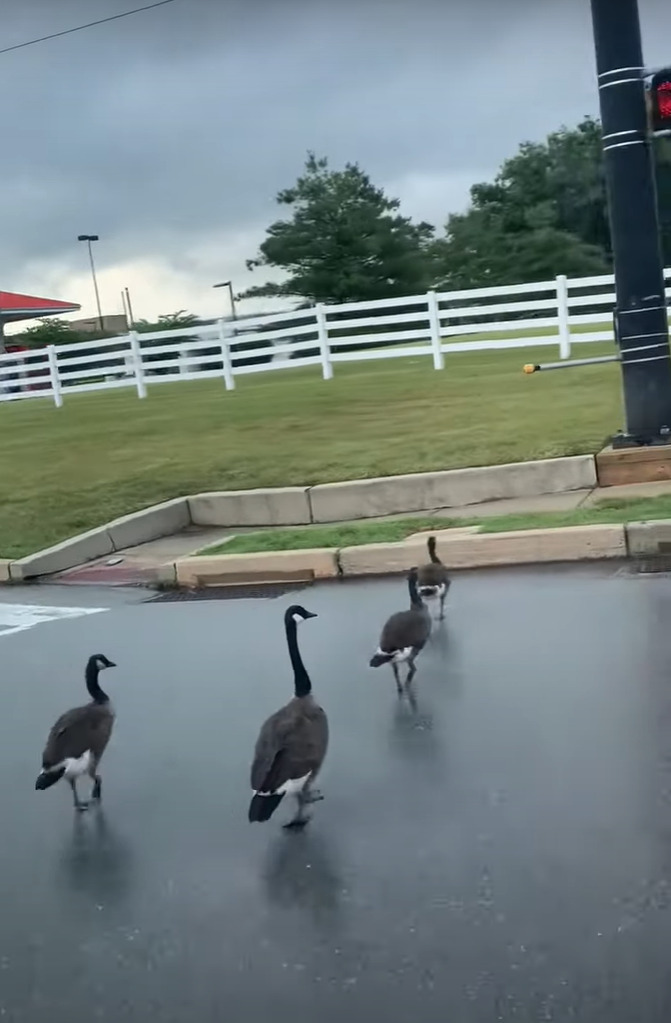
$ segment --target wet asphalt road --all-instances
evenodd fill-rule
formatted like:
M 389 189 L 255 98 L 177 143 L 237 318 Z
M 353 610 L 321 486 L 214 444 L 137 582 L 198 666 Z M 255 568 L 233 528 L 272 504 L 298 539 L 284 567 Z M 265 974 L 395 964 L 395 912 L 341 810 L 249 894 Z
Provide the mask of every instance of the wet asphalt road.
M 384 616 L 405 604 L 404 584 L 397 579 L 318 587 L 275 599 L 144 603 L 144 593 L 74 588 L 11 590 L 0 602 L 0 808 L 0 1020 L 21 1023 L 244 1021 L 347 1023 L 489 1023 L 496 1020 L 667 1023 L 671 1006 L 668 948 L 671 937 L 671 577 L 632 577 L 611 569 L 480 573 L 458 577 L 450 593 L 449 620 L 418 661 L 416 715 L 397 699 L 390 670 L 366 668 Z M 288 807 L 264 827 L 247 824 L 249 761 L 259 725 L 291 692 L 281 617 L 295 598 L 320 615 L 298 630 L 305 660 L 330 719 L 332 742 L 320 785 L 326 797 L 303 835 L 281 831 Z M 83 700 L 83 663 L 92 652 L 104 652 L 120 666 L 102 676 L 117 706 L 118 723 L 104 762 L 104 812 L 74 817 L 65 785 L 40 793 L 32 790 L 47 729 L 60 711 Z M 9 603 L 101 607 L 109 610 L 8 631 Z

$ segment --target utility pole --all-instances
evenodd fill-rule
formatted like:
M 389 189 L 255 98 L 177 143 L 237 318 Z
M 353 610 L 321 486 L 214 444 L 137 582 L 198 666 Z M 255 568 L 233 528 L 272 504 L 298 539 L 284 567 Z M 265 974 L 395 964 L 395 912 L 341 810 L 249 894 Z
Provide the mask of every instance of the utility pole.
M 215 288 L 220 288 L 224 287 L 228 289 L 229 299 L 231 311 L 231 316 L 232 320 L 236 320 L 237 316 L 236 309 L 235 300 L 232 282 L 229 280 L 212 285 Z
M 104 324 L 101 307 L 97 279 L 91 243 L 99 240 L 99 235 L 88 235 L 82 234 L 78 236 L 78 241 L 87 243 L 90 264 L 98 315 L 100 333 L 104 332 Z
M 653 156 L 649 132 L 641 36 L 637 0 L 591 0 L 603 137 L 603 146 L 615 272 L 616 309 L 614 315 L 616 339 L 620 351 L 625 412 L 625 430 L 613 439 L 614 448 L 671 443 L 671 362 Z
M 127 304 L 128 311 L 128 315 L 130 323 L 131 329 L 134 322 L 134 317 L 131 303 L 130 294 L 127 286 L 124 290 Z

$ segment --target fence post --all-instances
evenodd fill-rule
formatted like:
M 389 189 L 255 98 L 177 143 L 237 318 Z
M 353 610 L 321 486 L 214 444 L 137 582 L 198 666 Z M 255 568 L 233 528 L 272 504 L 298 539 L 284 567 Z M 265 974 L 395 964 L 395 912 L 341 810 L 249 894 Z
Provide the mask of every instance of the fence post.
M 131 353 L 131 358 L 138 396 L 141 399 L 146 398 L 147 394 L 142 358 L 141 348 L 137 332 L 130 330 L 129 334 Z
M 567 277 L 563 275 L 556 276 L 556 291 L 558 315 L 559 349 L 559 354 L 561 359 L 569 359 L 571 352 L 571 341 L 569 317 L 568 294 Z
M 315 309 L 317 329 L 322 367 L 323 379 L 328 380 L 333 378 L 333 368 L 331 363 L 326 313 L 322 303 L 316 305 Z
M 433 362 L 435 371 L 444 369 L 444 358 L 442 347 L 441 326 L 439 312 L 439 305 L 435 291 L 428 291 L 427 296 L 429 318 L 431 343 L 433 352 Z
M 217 321 L 218 325 L 218 336 L 222 354 L 222 359 L 224 380 L 226 389 L 230 390 L 235 389 L 235 384 L 231 354 L 229 340 L 224 327 L 224 319 L 221 318 Z
M 57 354 L 56 349 L 54 345 L 48 345 L 46 350 L 51 384 L 55 406 L 61 408 L 63 403 L 61 385 L 58 369 Z

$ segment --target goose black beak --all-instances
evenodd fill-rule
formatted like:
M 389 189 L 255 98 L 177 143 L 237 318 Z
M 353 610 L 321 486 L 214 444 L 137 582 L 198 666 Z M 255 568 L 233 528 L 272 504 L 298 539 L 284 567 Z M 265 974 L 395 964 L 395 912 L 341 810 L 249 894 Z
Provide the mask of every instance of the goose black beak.
M 309 612 L 307 612 L 305 617 L 308 618 L 314 618 L 318 617 L 317 613 Z

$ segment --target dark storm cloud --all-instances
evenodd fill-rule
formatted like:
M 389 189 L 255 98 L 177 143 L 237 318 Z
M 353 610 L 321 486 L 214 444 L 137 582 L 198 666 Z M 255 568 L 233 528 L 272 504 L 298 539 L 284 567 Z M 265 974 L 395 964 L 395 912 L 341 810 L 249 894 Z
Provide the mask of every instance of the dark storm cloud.
M 106 236 L 102 262 L 156 255 L 171 260 L 197 238 L 265 222 L 274 215 L 273 195 L 296 178 L 308 147 L 329 155 L 334 163 L 357 159 L 378 183 L 399 182 L 410 176 L 445 177 L 445 206 L 435 196 L 433 218 L 441 223 L 449 211 L 449 181 L 492 172 L 523 138 L 536 138 L 597 108 L 588 0 L 357 0 L 177 0 L 163 8 L 0 56 L 0 86 L 4 98 L 0 192 L 0 271 L 16 284 L 21 265 L 36 258 L 58 261 L 63 268 L 81 264 L 73 239 L 82 230 Z M 24 0 L 22 5 L 3 0 L 3 46 L 141 5 L 148 0 Z M 641 0 L 648 61 L 671 60 L 663 41 L 671 36 L 671 4 Z

